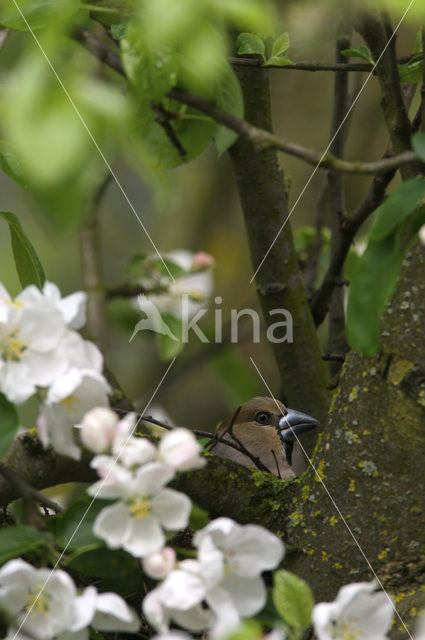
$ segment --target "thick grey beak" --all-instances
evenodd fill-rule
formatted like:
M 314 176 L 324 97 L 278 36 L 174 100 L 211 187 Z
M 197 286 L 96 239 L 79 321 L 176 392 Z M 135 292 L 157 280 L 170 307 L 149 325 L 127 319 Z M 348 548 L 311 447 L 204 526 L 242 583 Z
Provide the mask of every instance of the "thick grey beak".
M 287 408 L 287 414 L 280 419 L 279 423 L 280 437 L 283 442 L 293 442 L 301 435 L 315 428 L 319 425 L 318 421 L 309 415 L 298 411 Z

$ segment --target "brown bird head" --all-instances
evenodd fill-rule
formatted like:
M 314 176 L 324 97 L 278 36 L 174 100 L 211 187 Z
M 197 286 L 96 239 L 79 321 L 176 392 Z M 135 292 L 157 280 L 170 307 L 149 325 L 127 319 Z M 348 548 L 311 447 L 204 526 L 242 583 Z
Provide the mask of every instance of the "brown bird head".
M 267 397 L 256 397 L 247 401 L 235 412 L 227 417 L 220 426 L 210 448 L 213 453 L 221 457 L 229 459 L 245 466 L 255 467 L 269 471 L 282 478 L 290 477 L 295 475 L 291 467 L 293 444 L 301 434 L 316 427 L 318 423 L 315 419 L 308 415 L 285 407 L 280 401 Z

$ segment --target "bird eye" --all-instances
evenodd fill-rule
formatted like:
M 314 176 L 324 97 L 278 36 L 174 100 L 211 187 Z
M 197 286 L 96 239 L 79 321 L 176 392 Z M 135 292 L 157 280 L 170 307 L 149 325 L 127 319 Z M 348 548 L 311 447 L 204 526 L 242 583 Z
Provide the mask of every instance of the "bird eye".
M 255 421 L 260 424 L 265 425 L 269 424 L 271 414 L 268 412 L 258 412 L 255 417 Z

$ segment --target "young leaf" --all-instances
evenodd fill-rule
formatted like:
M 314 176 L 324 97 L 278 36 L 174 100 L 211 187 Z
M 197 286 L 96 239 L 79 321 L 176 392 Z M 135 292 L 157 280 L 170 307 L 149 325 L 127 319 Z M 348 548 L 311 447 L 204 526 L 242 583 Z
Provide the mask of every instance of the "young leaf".
M 18 219 L 13 213 L 7 212 L 0 212 L 0 216 L 9 224 L 12 248 L 17 271 L 22 288 L 34 283 L 41 289 L 45 281 L 45 276 L 43 268 L 32 244 L 25 234 Z
M 285 56 L 272 56 L 264 63 L 263 67 L 272 66 L 280 66 L 278 67 L 294 66 L 295 64 L 289 57 Z
M 65 566 L 86 576 L 100 578 L 102 581 L 102 585 L 107 591 L 113 583 L 113 590 L 120 593 L 125 594 L 137 589 L 140 584 L 140 568 L 137 559 L 121 549 L 114 550 L 103 547 L 86 546 L 78 549 L 66 560 Z
M 369 241 L 372 242 L 383 240 L 392 234 L 396 228 L 400 226 L 411 212 L 415 209 L 425 195 L 425 180 L 418 178 L 413 178 L 401 184 L 384 202 L 379 208 L 370 232 Z
M 422 160 L 425 160 L 425 133 L 421 132 L 418 132 L 412 136 L 411 142 L 414 150 L 417 154 Z
M 288 571 L 281 570 L 274 573 L 273 601 L 275 606 L 285 623 L 295 630 L 301 631 L 307 628 L 310 624 L 312 610 L 314 603 L 312 592 L 308 584 L 303 580 Z
M 0 529 L 0 565 L 13 558 L 19 557 L 23 554 L 38 548 L 46 546 L 46 538 L 38 531 L 32 527 L 24 525 L 5 527 Z
M 16 182 L 21 185 L 24 189 L 28 189 L 28 183 L 23 174 L 20 162 L 13 150 L 12 145 L 3 140 L 0 140 L 0 170 Z
M 265 45 L 262 39 L 258 35 L 251 33 L 241 33 L 238 37 L 236 42 L 237 50 L 238 55 L 260 55 L 264 60 Z
M 19 424 L 18 414 L 14 405 L 2 394 L 0 394 L 0 459 L 6 454 L 10 447 L 16 434 Z
M 273 46 L 272 50 L 271 57 L 283 57 L 290 45 L 289 34 L 286 32 L 284 32 L 275 40 Z
M 423 56 L 421 52 L 419 55 L 415 56 L 405 64 L 402 65 L 398 64 L 398 69 L 399 75 L 401 82 L 406 83 L 418 83 L 422 81 L 423 71 Z
M 230 65 L 226 65 L 223 72 L 218 79 L 215 94 L 217 106 L 225 111 L 243 119 L 244 115 L 244 106 L 242 92 L 236 75 Z M 215 137 L 215 142 L 217 149 L 218 157 L 231 146 L 238 137 L 237 133 L 223 126 L 220 126 Z
M 361 58 L 373 65 L 375 64 L 370 51 L 368 47 L 364 45 L 361 45 L 357 48 L 341 50 L 341 54 L 347 57 L 356 57 Z
M 402 254 L 395 243 L 395 234 L 378 241 L 370 241 L 365 251 L 358 262 L 350 287 L 347 312 L 347 337 L 351 346 L 365 355 L 373 355 L 378 349 L 379 340 L 380 318 L 387 302 L 395 287 L 402 263 Z

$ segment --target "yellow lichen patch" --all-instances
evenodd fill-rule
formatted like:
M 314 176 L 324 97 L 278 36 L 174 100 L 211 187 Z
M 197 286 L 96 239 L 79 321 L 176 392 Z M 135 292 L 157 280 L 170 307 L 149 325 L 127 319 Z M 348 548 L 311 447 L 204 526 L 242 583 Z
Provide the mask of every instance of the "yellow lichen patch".
M 303 522 L 304 518 L 303 514 L 302 514 L 298 512 L 293 512 L 289 517 L 291 522 L 294 527 L 299 525 L 299 524 Z
M 358 386 L 356 385 L 351 391 L 348 397 L 350 403 L 357 399 L 358 395 Z
M 418 611 L 416 607 L 411 607 L 410 612 L 409 610 L 409 615 L 412 617 L 416 617 L 418 615 Z
M 338 520 L 335 516 L 331 516 L 329 520 L 329 523 L 332 527 L 336 525 L 334 524 L 337 524 Z
M 303 502 L 306 502 L 309 497 L 310 493 L 310 489 L 309 485 L 305 485 L 302 487 L 301 494 L 301 498 Z
M 387 557 L 388 554 L 386 550 L 384 550 L 380 552 L 377 557 L 378 557 L 379 560 L 381 560 Z
M 413 369 L 415 365 L 414 363 L 407 359 L 397 357 L 392 359 L 387 376 L 387 380 L 393 384 L 398 386 L 409 371 Z
M 354 492 L 355 492 L 356 488 L 356 483 L 355 479 L 351 478 L 349 482 L 349 491 Z
M 334 568 L 337 569 L 342 569 L 343 567 L 343 565 L 339 562 L 335 562 L 333 565 Z
M 364 393 L 368 392 L 368 387 L 363 387 L 363 392 L 366 392 Z
M 366 435 L 371 435 L 371 431 L 367 429 L 364 429 L 362 433 L 364 434 L 362 435 L 368 436 Z
M 323 561 L 328 561 L 330 557 L 330 553 L 329 555 L 325 550 L 322 550 L 321 555 Z
M 316 468 L 315 481 L 318 482 L 323 482 L 325 476 L 324 472 L 325 460 L 322 459 L 319 463 Z
M 401 602 L 406 596 L 407 595 L 403 592 L 400 593 L 395 595 L 393 595 L 394 602 L 397 603 Z

